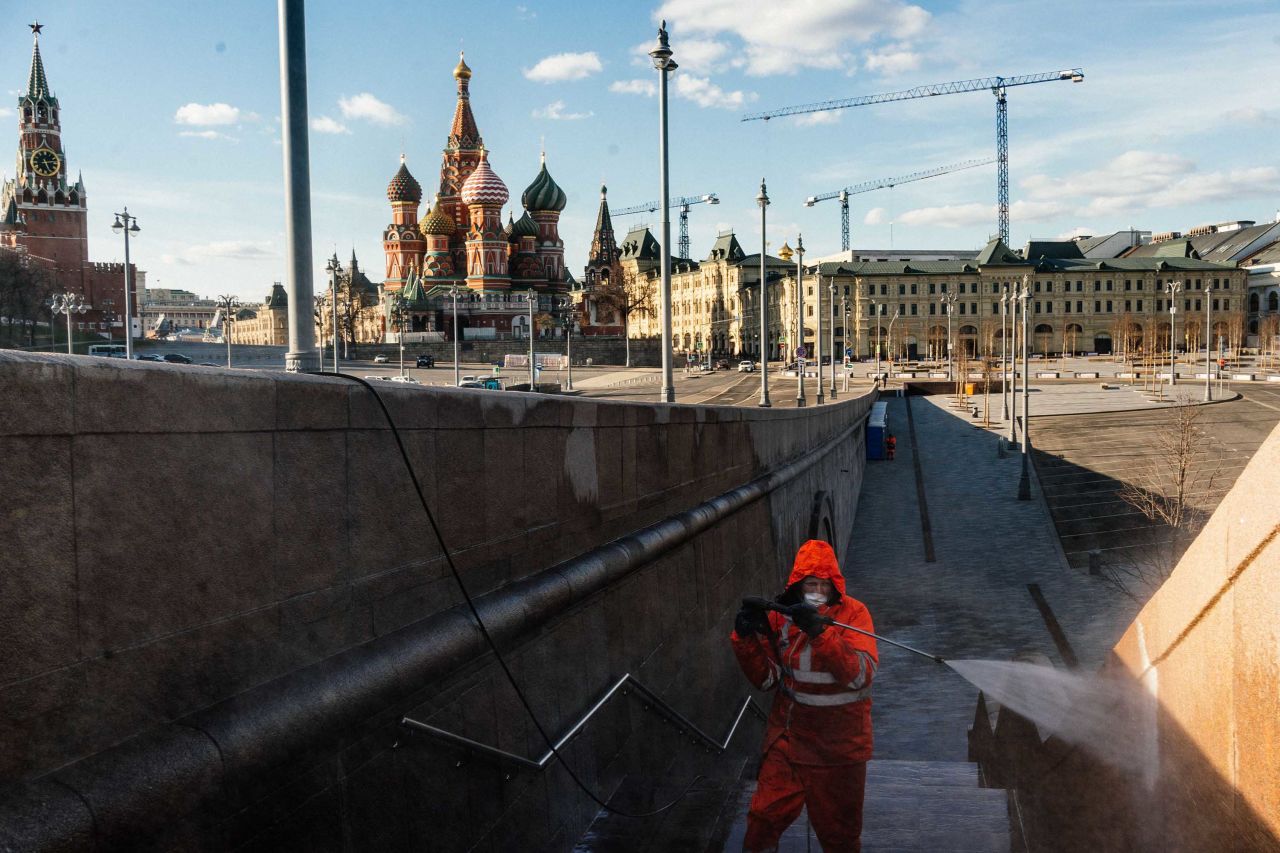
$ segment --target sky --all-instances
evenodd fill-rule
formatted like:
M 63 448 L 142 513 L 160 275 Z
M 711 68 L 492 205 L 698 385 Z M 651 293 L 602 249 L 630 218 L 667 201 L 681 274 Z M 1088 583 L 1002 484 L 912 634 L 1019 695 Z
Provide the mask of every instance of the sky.
M 747 123 L 743 115 L 793 105 L 901 90 L 928 83 L 1084 68 L 1085 82 L 1021 86 L 1008 91 L 1013 242 L 1136 228 L 1161 232 L 1234 219 L 1270 221 L 1279 209 L 1280 5 L 1273 0 L 1080 0 L 1070 3 L 1017 0 L 664 0 L 658 2 L 311 2 L 306 5 L 314 270 L 323 288 L 325 259 L 335 251 L 344 264 L 354 250 L 375 282 L 384 276 L 381 234 L 392 214 L 384 192 L 402 153 L 429 196 L 435 188 L 457 93 L 451 71 L 465 48 L 475 116 L 495 171 L 508 185 L 514 204 L 537 173 L 540 149 L 570 201 L 559 223 L 569 269 L 581 277 L 604 182 L 616 210 L 659 198 L 656 73 L 646 55 L 665 17 L 678 70 L 670 77 L 671 196 L 719 194 L 719 206 L 695 205 L 690 215 L 693 255 L 702 259 L 720 231 L 734 228 L 748 253 L 760 248 L 759 183 L 768 178 L 770 251 L 802 232 L 809 258 L 840 251 L 839 202 L 803 206 L 811 194 L 995 154 L 995 99 L 984 91 Z M 0 9 L 0 120 L 17 150 L 16 98 L 27 82 L 33 19 L 45 24 L 40 45 L 50 85 L 60 100 L 68 167 L 85 175 L 92 260 L 122 260 L 123 243 L 111 233 L 112 213 L 127 205 L 142 229 L 130 250 L 152 286 L 260 300 L 285 273 L 277 4 L 260 0 L 201 3 L 6 0 Z M 973 249 L 996 231 L 994 164 L 851 198 L 854 248 Z M 618 237 L 633 223 L 660 224 L 656 213 L 616 218 Z M 13 160 L 3 155 L 0 168 L 10 178 Z

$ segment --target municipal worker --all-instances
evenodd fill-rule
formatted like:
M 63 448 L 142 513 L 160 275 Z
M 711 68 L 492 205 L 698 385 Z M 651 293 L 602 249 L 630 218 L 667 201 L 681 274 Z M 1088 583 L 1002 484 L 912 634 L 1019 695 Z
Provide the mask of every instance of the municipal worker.
M 875 639 L 816 621 L 819 614 L 870 632 L 875 630 L 866 606 L 846 594 L 845 582 L 832 547 L 824 541 L 808 540 L 798 550 L 786 589 L 775 601 L 792 607 L 792 615 L 745 607 L 737 615 L 731 641 L 744 674 L 758 689 L 776 691 L 767 726 L 757 788 L 750 805 L 743 851 L 775 851 L 781 835 L 806 806 L 816 836 L 827 853 L 859 852 L 867 761 L 872 754 L 871 686 L 879 660 Z

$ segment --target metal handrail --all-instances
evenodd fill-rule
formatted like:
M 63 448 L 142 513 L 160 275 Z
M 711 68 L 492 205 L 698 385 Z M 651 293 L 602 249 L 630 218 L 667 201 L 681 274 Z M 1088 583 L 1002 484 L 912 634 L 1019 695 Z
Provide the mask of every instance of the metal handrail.
M 512 762 L 529 769 L 540 771 L 546 769 L 560 750 L 584 728 L 590 719 L 594 716 L 617 694 L 628 695 L 624 687 L 631 685 L 651 703 L 655 710 L 679 726 L 682 734 L 687 731 L 706 748 L 722 753 L 726 750 L 747 711 L 751 710 L 761 720 L 767 719 L 767 715 L 750 695 L 743 700 L 723 741 L 717 741 L 680 713 L 628 672 L 618 679 L 591 708 L 556 741 L 553 749 L 549 749 L 536 761 L 474 740 L 409 717 L 402 717 L 401 725 L 427 733 L 460 747 L 484 754 L 492 758 Z

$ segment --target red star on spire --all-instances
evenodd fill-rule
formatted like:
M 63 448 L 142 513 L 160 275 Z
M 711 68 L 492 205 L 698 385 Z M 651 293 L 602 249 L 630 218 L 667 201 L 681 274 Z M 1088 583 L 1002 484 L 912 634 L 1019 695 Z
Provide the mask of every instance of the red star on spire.
M 40 33 L 44 25 L 40 24 L 38 20 L 27 26 L 32 30 L 34 35 L 38 36 Z

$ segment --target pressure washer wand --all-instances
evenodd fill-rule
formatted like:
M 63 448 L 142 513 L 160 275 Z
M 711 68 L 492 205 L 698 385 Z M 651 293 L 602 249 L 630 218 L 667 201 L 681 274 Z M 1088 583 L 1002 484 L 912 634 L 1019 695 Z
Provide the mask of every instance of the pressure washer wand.
M 835 626 L 871 637 L 878 640 L 928 658 L 940 664 L 947 663 L 941 656 L 934 655 L 882 636 L 833 619 L 819 614 L 816 618 L 824 624 Z M 788 616 L 793 616 L 792 607 L 758 597 L 746 597 L 742 599 L 743 606 L 759 609 L 773 610 Z

